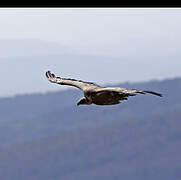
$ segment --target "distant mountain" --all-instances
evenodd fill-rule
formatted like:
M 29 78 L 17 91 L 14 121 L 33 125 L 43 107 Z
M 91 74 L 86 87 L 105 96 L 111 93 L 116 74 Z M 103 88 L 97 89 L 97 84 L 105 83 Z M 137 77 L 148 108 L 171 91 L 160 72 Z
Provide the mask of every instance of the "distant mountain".
M 180 154 L 181 148 L 181 120 L 181 96 L 180 92 L 181 86 L 181 78 L 175 78 L 162 81 L 153 81 L 142 83 L 132 83 L 118 84 L 114 86 L 145 89 L 157 91 L 163 94 L 162 98 L 151 95 L 139 95 L 135 97 L 130 97 L 128 101 L 124 101 L 120 105 L 110 106 L 98 106 L 94 105 L 77 107 L 76 102 L 81 96 L 80 91 L 71 89 L 52 93 L 27 95 L 17 96 L 13 98 L 1 98 L 0 101 L 0 172 L 0 179 L 7 180 L 16 180 L 20 179 L 35 180 L 33 179 L 56 180 L 61 179 L 66 180 L 85 179 L 92 180 L 109 179 L 142 180 L 158 180 L 162 179 L 167 180 L 181 180 L 181 171 L 180 166 L 181 158 Z
M 1 51 L 0 58 L 19 57 L 23 57 L 36 56 L 45 55 L 60 54 L 64 54 L 72 51 L 69 48 L 54 42 L 43 41 L 38 39 L 0 39 L 0 47 Z
M 1 71 L 0 82 L 5 83 L 7 85 L 1 86 L 0 97 L 8 96 L 12 96 L 16 94 L 22 94 L 25 92 L 29 93 L 38 92 L 43 92 L 53 90 L 59 90 L 59 86 L 53 86 L 47 83 L 45 76 L 45 71 L 50 70 L 60 76 L 71 78 L 80 79 L 87 81 L 92 81 L 101 84 L 109 82 L 114 83 L 129 81 L 135 82 L 136 81 L 145 81 L 151 79 L 161 79 L 164 77 L 172 77 L 179 76 L 180 68 L 181 64 L 179 60 L 175 63 L 170 64 L 162 62 L 170 62 L 170 57 L 165 58 L 161 57 L 145 57 L 135 58 L 128 56 L 122 56 L 115 58 L 113 57 L 99 56 L 88 54 L 86 56 L 84 52 L 79 54 L 76 50 L 54 42 L 50 42 L 34 39 L 24 39 L 4 40 L 0 39 L 0 48 L 1 52 L 0 55 Z M 153 58 L 158 59 L 157 64 L 151 62 Z M 141 65 L 142 69 L 140 72 L 140 66 Z
M 67 90 L 43 94 L 24 95 L 8 98 L 0 98 L 0 112 L 1 116 L 0 121 L 1 124 L 0 129 L 0 145 L 14 143 L 21 141 L 27 141 L 39 137 L 53 135 L 64 130 L 72 130 L 72 128 L 83 127 L 88 127 L 113 121 L 116 119 L 129 120 L 140 118 L 149 117 L 155 114 L 165 113 L 179 108 L 181 103 L 181 96 L 180 92 L 181 86 L 181 79 L 177 78 L 178 79 L 173 79 L 161 81 L 153 81 L 145 83 L 132 83 L 118 84 L 114 86 L 133 88 L 153 90 L 164 94 L 162 98 L 151 95 L 139 95 L 135 97 L 130 97 L 128 101 L 123 101 L 120 105 L 112 106 L 98 106 L 94 105 L 77 107 L 76 103 L 82 95 L 80 91 L 72 88 Z
M 0 97 L 5 96 L 11 96 L 18 93 L 22 94 L 25 92 L 29 93 L 36 92 L 43 92 L 54 89 L 54 90 L 58 90 L 61 88 L 57 86 L 52 86 L 52 84 L 48 83 L 44 73 L 48 70 L 50 70 L 59 75 L 63 75 L 65 77 L 72 77 L 77 79 L 81 79 L 89 81 L 95 81 L 101 83 L 106 80 L 108 82 L 116 82 L 112 80 L 118 81 L 116 71 L 119 71 L 120 68 L 119 63 L 116 59 L 107 57 L 94 56 L 86 55 L 75 55 L 70 53 L 68 54 L 54 54 L 46 55 L 50 51 L 46 51 L 41 55 L 20 57 L 16 56 L 11 58 L 1 58 L 0 54 L 1 70 L 1 74 L 4 74 L 4 76 L 0 76 L 0 82 L 12 82 L 10 83 L 6 83 L 6 86 L 1 86 Z M 102 68 L 103 63 L 106 67 L 110 67 L 110 66 L 114 67 L 114 71 L 110 74 L 103 72 L 107 70 Z M 119 81 L 122 81 L 124 79 L 119 78 Z M 90 72 L 90 68 L 91 69 L 95 70 Z M 16 77 L 12 80 L 12 77 Z M 81 68 L 81 73 L 79 72 Z M 99 72 L 101 68 L 101 73 Z M 124 74 L 124 71 L 121 72 Z

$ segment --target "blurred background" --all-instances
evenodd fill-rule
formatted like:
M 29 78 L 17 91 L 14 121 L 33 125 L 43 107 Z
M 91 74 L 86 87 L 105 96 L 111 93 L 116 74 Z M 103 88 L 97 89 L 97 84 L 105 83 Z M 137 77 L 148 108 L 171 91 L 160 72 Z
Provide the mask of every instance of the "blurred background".
M 83 179 L 94 180 L 107 179 L 142 180 L 148 179 L 181 180 L 181 158 L 180 154 L 181 148 L 181 111 L 181 70 L 181 50 L 181 8 L 35 8 L 0 8 L 0 85 L 0 179 L 7 180 L 17 179 L 36 180 L 56 180 L 60 179 L 65 180 Z M 77 107 L 76 103 L 83 94 L 77 89 L 49 83 L 45 76 L 46 70 L 50 70 L 58 76 L 94 82 L 101 85 L 105 85 L 152 90 L 163 94 L 163 98 L 156 97 L 151 95 L 139 95 L 115 106 L 98 106 L 94 105 Z

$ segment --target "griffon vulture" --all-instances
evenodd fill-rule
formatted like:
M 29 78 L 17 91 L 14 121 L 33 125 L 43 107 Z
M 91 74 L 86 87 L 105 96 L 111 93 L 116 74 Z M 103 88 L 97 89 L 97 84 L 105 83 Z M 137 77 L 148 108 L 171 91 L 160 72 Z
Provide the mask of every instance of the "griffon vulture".
M 57 77 L 52 73 L 49 70 L 48 72 L 47 70 L 46 75 L 47 78 L 50 82 L 55 83 L 62 85 L 65 85 L 74 86 L 80 89 L 84 92 L 84 96 L 78 101 L 77 105 L 88 105 L 92 104 L 101 105 L 110 105 L 119 104 L 121 100 L 127 100 L 129 96 L 134 96 L 139 93 L 140 94 L 144 94 L 148 93 L 162 97 L 161 96 L 163 95 L 152 91 L 142 90 L 132 89 L 116 87 L 106 87 L 100 86 L 96 84 L 91 82 L 87 82 L 79 80 L 72 79 L 66 78 Z

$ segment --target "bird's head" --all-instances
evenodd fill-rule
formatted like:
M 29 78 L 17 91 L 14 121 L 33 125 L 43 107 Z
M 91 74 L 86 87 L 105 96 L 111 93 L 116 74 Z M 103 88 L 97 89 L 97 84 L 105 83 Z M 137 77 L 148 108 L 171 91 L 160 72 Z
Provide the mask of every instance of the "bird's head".
M 77 106 L 82 105 L 90 105 L 92 103 L 89 101 L 84 97 L 83 97 L 78 101 Z

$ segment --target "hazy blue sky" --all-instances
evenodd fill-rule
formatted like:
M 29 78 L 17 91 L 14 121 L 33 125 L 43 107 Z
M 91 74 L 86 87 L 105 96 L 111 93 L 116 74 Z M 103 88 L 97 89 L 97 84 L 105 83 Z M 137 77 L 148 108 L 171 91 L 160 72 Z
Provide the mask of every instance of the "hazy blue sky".
M 0 96 L 6 96 L 10 95 L 59 89 L 55 86 L 49 85 L 44 78 L 44 73 L 48 68 L 63 76 L 70 76 L 76 78 L 104 83 L 122 82 L 129 81 L 140 81 L 181 76 L 180 66 L 181 67 L 181 8 L 168 9 L 160 8 L 153 9 L 143 8 L 136 8 L 92 9 L 83 8 L 75 9 L 66 8 L 46 9 L 8 9 L 0 8 L 0 54 L 1 72 L 0 81 L 4 84 L 1 88 Z M 58 55 L 66 54 L 71 56 L 59 60 Z M 101 56 L 96 58 L 90 59 L 92 55 Z M 46 59 L 44 62 L 43 57 Z

